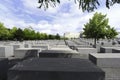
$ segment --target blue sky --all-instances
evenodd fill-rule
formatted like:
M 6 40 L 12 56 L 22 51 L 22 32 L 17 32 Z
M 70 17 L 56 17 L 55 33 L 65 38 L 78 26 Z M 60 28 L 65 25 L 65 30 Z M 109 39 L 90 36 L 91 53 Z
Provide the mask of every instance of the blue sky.
M 104 14 L 107 14 L 107 18 L 109 18 L 109 25 L 110 25 L 116 29 L 116 30 L 120 30 L 119 24 L 120 24 L 120 5 L 117 4 L 113 6 L 109 9 L 106 8 L 105 5 L 101 4 L 98 9 L 93 12 L 87 13 L 89 12 L 82 12 L 81 8 L 80 10 L 77 3 L 76 5 L 74 2 L 74 1 L 65 0 L 61 0 L 61 3 L 56 6 L 55 8 L 49 7 L 50 8 L 45 11 L 42 7 L 42 9 L 36 8 L 39 7 L 38 0 L 0 0 L 0 22 L 3 22 L 6 27 L 10 28 L 15 27 L 13 26 L 19 27 L 23 29 L 28 27 L 31 26 L 36 31 L 42 32 L 50 34 L 54 34 L 58 33 L 62 35 L 63 34 L 66 32 L 80 32 L 84 26 L 84 24 L 88 22 L 89 20 L 89 18 L 91 18 L 95 12 L 100 12 Z

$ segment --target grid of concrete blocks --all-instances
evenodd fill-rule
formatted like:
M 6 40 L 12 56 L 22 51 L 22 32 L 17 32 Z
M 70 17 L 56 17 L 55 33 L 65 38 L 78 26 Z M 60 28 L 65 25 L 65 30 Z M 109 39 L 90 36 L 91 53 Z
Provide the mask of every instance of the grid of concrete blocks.
M 94 40 L 92 39 L 72 39 L 70 40 L 45 40 L 25 41 L 21 42 L 17 41 L 1 41 L 0 44 L 0 80 L 120 80 L 120 54 L 120 46 L 118 42 L 117 44 L 117 40 L 101 40 L 97 41 L 97 44 L 95 48 L 94 44 Z

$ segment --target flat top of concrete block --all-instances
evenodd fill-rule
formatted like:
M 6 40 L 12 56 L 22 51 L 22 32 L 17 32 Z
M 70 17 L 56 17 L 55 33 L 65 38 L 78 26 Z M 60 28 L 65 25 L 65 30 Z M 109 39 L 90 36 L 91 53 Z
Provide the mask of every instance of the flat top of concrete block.
M 18 48 L 15 50 L 41 50 L 41 48 Z
M 76 47 L 79 46 L 77 47 L 82 46 L 89 46 L 91 45 L 86 45 L 80 44 L 82 45 L 75 45 Z
M 18 43 L 20 44 L 8 44 L 11 45 L 24 45 L 22 44 Z
M 50 46 L 47 44 L 34 44 L 31 46 Z
M 80 49 L 97 49 L 95 48 L 77 48 Z
M 9 47 L 11 46 L 2 45 L 4 46 L 0 46 L 0 48 L 4 48 Z
M 108 67 L 110 68 L 102 68 L 102 70 L 104 70 L 106 74 L 106 77 L 105 75 L 106 79 L 104 80 L 120 80 L 120 68 L 112 68 Z
M 56 44 L 56 46 L 67 46 L 64 44 Z
M 52 48 L 49 50 L 72 50 L 68 47 L 66 48 Z
M 114 50 L 120 50 L 120 46 L 119 48 L 114 48 Z
M 73 53 L 71 54 L 75 53 L 80 54 L 76 51 L 72 50 L 41 50 L 43 51 L 39 53 Z
M 69 47 L 65 45 L 50 45 L 53 47 L 58 47 L 59 48 L 60 47 L 65 48 Z
M 0 61 L 7 60 L 9 58 L 0 57 Z
M 99 53 L 101 54 L 95 53 L 91 53 L 89 54 L 97 58 L 120 58 L 120 54 L 118 53 Z
M 108 48 L 115 49 L 119 49 L 120 47 L 116 46 L 112 47 L 101 47 L 104 48 Z
M 33 59 L 29 59 L 22 62 L 16 65 L 9 70 L 13 70 L 26 71 L 58 71 L 67 72 L 65 71 L 70 72 L 103 72 L 101 69 L 96 66 L 91 62 L 89 60 L 81 59 L 77 59 L 73 58 L 75 59 L 61 58 L 57 59 L 59 58 L 31 58 Z

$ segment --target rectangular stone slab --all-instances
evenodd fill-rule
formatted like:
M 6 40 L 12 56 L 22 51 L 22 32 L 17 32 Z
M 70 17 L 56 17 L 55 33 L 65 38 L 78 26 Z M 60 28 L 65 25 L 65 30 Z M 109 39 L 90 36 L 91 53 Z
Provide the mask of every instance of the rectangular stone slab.
M 39 53 L 39 57 L 42 58 L 81 58 L 79 57 L 80 55 L 77 51 L 68 49 L 64 50 L 66 49 L 63 50 L 62 48 L 61 50 L 55 49 L 57 50 L 53 49 L 55 50 L 43 50 L 43 51 Z
M 86 54 L 93 53 L 97 53 L 97 49 L 95 48 L 79 48 L 76 50 L 80 53 Z
M 13 56 L 13 47 L 11 46 L 0 46 L 0 57 L 4 57 L 7 58 L 11 56 Z
M 15 80 L 13 79 L 18 80 L 104 80 L 105 77 L 105 73 L 99 68 L 92 63 L 88 60 L 81 59 L 77 59 L 73 58 L 75 59 L 63 58 L 31 58 L 33 59 L 26 60 L 16 65 L 12 68 L 9 71 L 8 76 L 8 80 Z
M 113 68 L 117 67 L 115 68 L 120 67 L 120 54 L 116 53 L 107 53 L 103 54 L 105 53 L 95 54 L 91 53 L 93 54 L 89 54 L 89 60 L 90 60 L 95 64 L 100 67 L 115 67 Z
M 120 53 L 120 48 L 114 48 L 112 51 L 112 53 Z
M 38 57 L 38 54 L 41 49 L 39 48 L 19 48 L 17 49 L 16 49 L 14 53 L 16 59 L 17 58 L 21 58 L 22 60 L 22 58 L 33 57 Z
M 120 47 L 101 47 L 100 50 L 101 53 L 118 53 L 113 50 L 115 50 L 119 51 L 119 49 Z
M 6 58 L 0 58 L 0 80 L 7 80 L 7 76 L 8 66 L 8 59 Z

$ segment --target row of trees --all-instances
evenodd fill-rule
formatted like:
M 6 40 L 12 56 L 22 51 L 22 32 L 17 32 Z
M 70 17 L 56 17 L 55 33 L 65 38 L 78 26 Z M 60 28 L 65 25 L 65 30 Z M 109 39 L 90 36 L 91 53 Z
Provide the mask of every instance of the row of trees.
M 89 22 L 85 24 L 83 30 L 84 30 L 83 34 L 84 34 L 86 38 L 94 38 L 94 44 L 96 47 L 96 41 L 100 39 L 101 38 L 102 38 L 105 39 L 103 38 L 112 39 L 116 37 L 116 35 L 118 35 L 117 31 L 112 27 L 108 24 L 108 20 L 109 22 L 108 18 L 105 17 L 107 16 L 100 13 L 98 13 L 96 12 L 92 18 L 93 19 L 89 19 Z
M 14 27 L 11 29 L 6 28 L 3 23 L 0 23 L 0 40 L 39 40 L 54 39 L 61 39 L 60 35 L 58 34 L 55 35 L 43 33 L 38 32 L 34 32 L 36 31 L 31 28 L 32 27 L 26 28 L 23 30 L 19 28 Z

